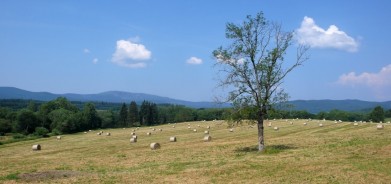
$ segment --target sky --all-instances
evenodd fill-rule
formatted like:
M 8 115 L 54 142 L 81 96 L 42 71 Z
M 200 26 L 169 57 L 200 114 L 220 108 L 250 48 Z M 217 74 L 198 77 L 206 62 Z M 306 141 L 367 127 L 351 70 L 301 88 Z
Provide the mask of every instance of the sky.
M 219 75 L 218 70 L 214 65 L 217 61 L 212 56 L 212 52 L 219 47 L 229 45 L 230 41 L 225 38 L 225 27 L 228 22 L 239 24 L 243 22 L 248 14 L 253 16 L 262 11 L 267 20 L 280 23 L 285 31 L 294 31 L 295 43 L 284 59 L 295 60 L 295 47 L 299 44 L 305 44 L 311 47 L 308 52 L 309 60 L 288 74 L 281 87 L 290 94 L 290 100 L 355 99 L 370 101 L 391 101 L 391 54 L 390 50 L 391 37 L 389 33 L 391 29 L 391 1 L 385 0 L 372 1 L 368 0 L 348 1 L 335 0 L 323 1 L 301 0 L 290 1 L 280 0 L 214 0 L 198 0 L 194 1 L 178 0 L 82 0 L 53 1 L 49 0 L 0 0 L 0 86 L 14 87 L 36 92 L 42 91 L 60 94 L 69 93 L 91 94 L 114 90 L 150 94 L 190 101 L 213 101 L 215 96 L 223 96 L 227 92 L 217 87 Z

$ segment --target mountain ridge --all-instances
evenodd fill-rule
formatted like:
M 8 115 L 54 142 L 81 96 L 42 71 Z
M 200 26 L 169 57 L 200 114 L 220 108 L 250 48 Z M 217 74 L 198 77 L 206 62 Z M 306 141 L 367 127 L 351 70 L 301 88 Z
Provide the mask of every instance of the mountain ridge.
M 158 104 L 169 104 L 182 105 L 194 108 L 222 108 L 231 107 L 231 104 L 226 103 L 224 104 L 218 104 L 214 102 L 194 102 L 176 99 L 143 93 L 134 93 L 114 90 L 93 94 L 78 94 L 74 93 L 58 94 L 47 92 L 33 92 L 13 87 L 0 87 L 0 99 L 21 99 L 47 101 L 53 100 L 59 97 L 65 97 L 71 101 L 79 101 L 84 102 L 89 101 L 100 102 L 127 103 L 134 101 L 139 104 L 146 100 Z M 356 112 L 368 111 L 379 105 L 383 107 L 386 110 L 391 109 L 391 101 L 377 102 L 366 101 L 354 99 L 338 100 L 325 99 L 323 100 L 294 100 L 287 102 L 295 107 L 290 110 L 304 110 L 311 113 L 316 114 L 320 112 L 327 112 L 336 109 L 345 111 Z
M 48 92 L 33 92 L 13 87 L 0 87 L 0 99 L 30 99 L 35 100 L 48 101 L 53 100 L 59 97 L 64 97 L 71 101 L 83 101 L 81 102 L 90 101 L 101 102 L 124 103 L 128 103 L 134 101 L 137 103 L 142 103 L 143 100 L 150 101 L 157 104 L 169 104 L 182 105 L 194 108 L 221 108 L 230 107 L 230 104 L 226 103 L 224 104 L 220 104 L 213 102 L 196 102 L 181 100 L 165 97 L 143 93 L 135 93 L 120 91 L 109 91 L 93 94 L 78 94 L 74 93 L 56 94 Z

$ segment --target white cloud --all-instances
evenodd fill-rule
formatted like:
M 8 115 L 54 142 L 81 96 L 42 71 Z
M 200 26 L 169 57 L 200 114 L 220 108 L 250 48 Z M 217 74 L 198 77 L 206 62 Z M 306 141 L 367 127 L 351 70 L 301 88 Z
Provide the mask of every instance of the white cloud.
M 377 73 L 372 73 L 364 72 L 358 75 L 354 72 L 349 72 L 351 73 L 341 75 L 338 80 L 337 83 L 343 85 L 349 85 L 353 86 L 358 85 L 362 85 L 370 87 L 384 87 L 391 86 L 391 64 L 389 65 L 384 67 Z
M 92 62 L 93 64 L 97 64 L 98 62 L 98 58 L 94 58 Z
M 145 46 L 141 44 L 133 43 L 130 41 L 123 40 L 119 40 L 118 39 L 115 53 L 114 53 L 111 61 L 116 64 L 120 66 L 132 68 L 136 68 L 145 67 L 146 65 L 145 60 L 147 60 L 151 58 L 151 51 L 147 50 Z
M 192 57 L 188 59 L 187 62 L 189 64 L 191 64 L 198 65 L 203 63 L 202 59 L 196 57 Z
M 87 54 L 90 53 L 90 50 L 86 48 L 82 50 L 84 51 L 83 52 Z
M 326 30 L 322 28 L 315 24 L 315 22 L 312 18 L 305 16 L 301 24 L 301 27 L 295 31 L 295 35 L 297 39 L 300 44 L 305 44 L 315 48 L 332 48 L 349 51 L 350 52 L 357 52 L 359 44 L 355 39 L 351 37 L 334 25 L 332 25 Z
M 377 98 L 382 99 L 386 99 L 391 97 L 389 91 L 391 87 L 391 64 L 389 64 L 381 69 L 378 73 L 374 73 L 364 72 L 360 74 L 356 74 L 355 72 L 349 72 L 351 73 L 341 75 L 336 83 L 343 86 L 358 87 L 366 87 L 372 91 Z

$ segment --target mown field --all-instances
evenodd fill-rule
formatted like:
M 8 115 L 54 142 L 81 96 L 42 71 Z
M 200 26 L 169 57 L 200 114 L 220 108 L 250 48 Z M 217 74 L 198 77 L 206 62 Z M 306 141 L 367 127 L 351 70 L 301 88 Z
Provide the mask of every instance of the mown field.
M 336 123 L 332 121 L 302 120 L 273 120 L 271 128 L 265 122 L 265 130 L 267 150 L 263 153 L 256 152 L 257 130 L 245 124 L 234 128 L 233 132 L 228 131 L 227 124 L 221 121 L 197 122 L 189 122 L 168 125 L 156 126 L 154 131 L 149 127 L 143 127 L 136 131 L 138 143 L 129 143 L 131 133 L 134 128 L 120 129 L 105 129 L 104 132 L 110 132 L 111 136 L 97 135 L 98 130 L 86 133 L 63 135 L 61 141 L 53 137 L 0 145 L 0 183 L 188 183 L 331 183 L 391 183 L 391 125 L 386 123 L 383 130 L 376 130 L 376 124 L 366 123 L 360 123 L 356 126 L 348 122 Z M 206 126 L 210 126 L 211 142 L 203 142 Z M 161 143 L 161 149 L 151 150 L 149 145 L 152 141 Z M 33 152 L 31 148 L 35 144 L 42 145 L 42 150 Z M 169 136 L 177 136 L 177 142 L 169 142 Z M 272 130 L 275 126 L 279 127 L 278 131 Z M 152 136 L 147 136 L 146 132 L 152 132 Z M 319 127 L 319 123 L 323 123 L 323 127 Z M 306 127 L 302 124 L 307 121 Z M 197 132 L 192 131 L 197 128 Z

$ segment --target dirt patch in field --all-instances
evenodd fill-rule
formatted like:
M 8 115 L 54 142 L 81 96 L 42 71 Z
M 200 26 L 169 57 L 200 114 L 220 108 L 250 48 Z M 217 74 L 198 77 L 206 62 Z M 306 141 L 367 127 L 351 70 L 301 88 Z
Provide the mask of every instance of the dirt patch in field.
M 53 179 L 61 179 L 74 177 L 82 175 L 83 173 L 78 171 L 62 170 L 49 170 L 51 171 L 46 171 L 30 173 L 26 173 L 20 174 L 18 175 L 18 179 L 29 182 L 40 181 L 48 180 Z

